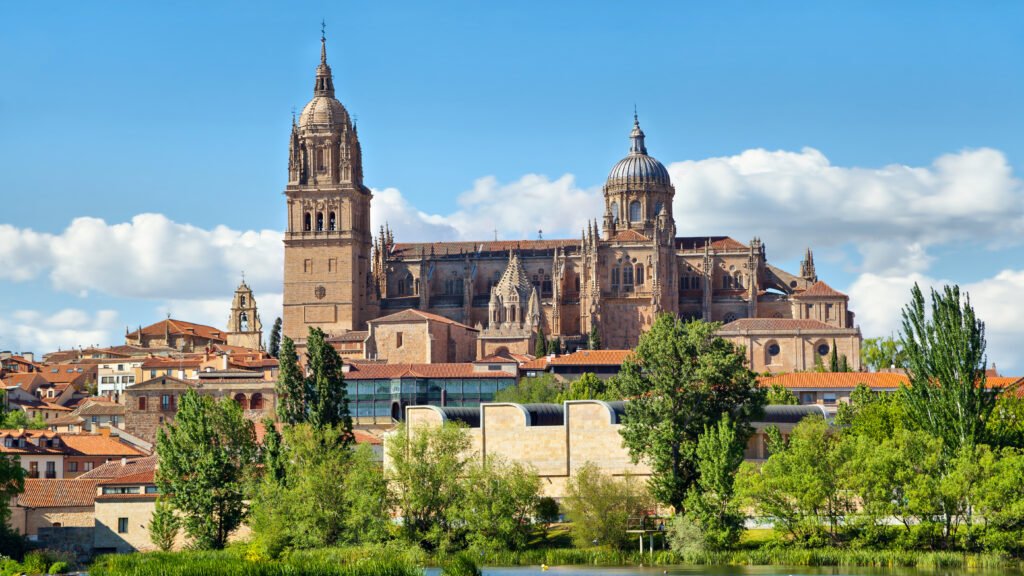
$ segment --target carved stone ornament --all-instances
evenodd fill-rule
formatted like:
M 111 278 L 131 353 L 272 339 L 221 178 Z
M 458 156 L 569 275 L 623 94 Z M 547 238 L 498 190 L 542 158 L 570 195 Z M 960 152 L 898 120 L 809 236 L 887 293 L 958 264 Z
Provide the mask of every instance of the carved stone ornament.
M 326 289 L 324 286 L 320 285 L 314 289 L 314 295 L 318 300 L 322 300 L 326 295 Z

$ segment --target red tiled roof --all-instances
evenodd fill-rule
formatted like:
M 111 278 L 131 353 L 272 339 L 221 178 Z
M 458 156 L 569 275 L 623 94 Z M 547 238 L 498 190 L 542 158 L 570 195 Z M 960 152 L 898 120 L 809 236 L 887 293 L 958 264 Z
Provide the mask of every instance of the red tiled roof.
M 384 322 L 400 322 L 421 321 L 425 320 L 438 322 L 461 327 L 474 331 L 476 329 L 443 316 L 414 309 L 407 309 L 405 310 L 369 321 L 373 323 Z
M 745 331 L 779 331 L 802 330 L 820 331 L 827 330 L 850 330 L 833 326 L 817 320 L 809 319 L 777 318 L 742 318 L 726 324 L 720 328 L 719 332 L 731 333 Z
M 361 342 L 365 340 L 368 335 L 368 331 L 348 331 L 346 333 L 330 337 L 327 341 L 334 342 Z
M 76 414 L 81 416 L 122 415 L 126 414 L 126 409 L 124 405 L 104 399 L 88 398 L 75 411 Z
M 646 242 L 651 241 L 646 236 L 632 229 L 628 229 L 617 232 L 611 239 L 612 241 L 627 242 Z
M 520 366 L 520 370 L 535 371 L 543 371 L 547 369 L 549 362 L 549 356 L 543 356 L 521 364 Z
M 570 354 L 561 356 L 557 356 L 549 360 L 549 366 L 560 366 L 621 365 L 625 359 L 629 357 L 633 352 L 632 350 L 581 350 Z
M 362 444 L 379 445 L 383 442 L 381 438 L 364 430 L 357 428 L 353 428 L 353 436 L 356 444 Z M 254 422 L 254 429 L 257 443 L 262 443 L 266 434 L 266 428 L 262 422 Z M 274 426 L 279 432 L 283 430 L 283 422 L 275 422 Z
M 429 255 L 432 249 L 435 255 L 483 252 L 507 252 L 511 250 L 551 250 L 562 247 L 578 246 L 582 240 L 576 239 L 554 239 L 550 240 L 526 240 L 482 241 L 478 242 L 468 241 L 417 243 L 396 243 L 391 250 L 391 256 L 417 257 L 421 253 Z
M 17 505 L 26 508 L 35 508 L 90 507 L 94 505 L 97 481 L 95 480 L 77 478 L 75 479 L 26 479 L 23 492 L 17 496 Z
M 155 468 L 141 471 L 133 474 L 129 474 L 111 479 L 103 480 L 99 480 L 98 484 L 102 486 L 109 485 L 130 485 L 153 484 L 155 475 Z
M 51 384 L 70 383 L 91 375 L 95 377 L 97 370 L 96 364 L 90 363 L 70 363 L 68 364 L 53 364 L 43 367 L 39 374 Z
M 847 299 L 848 296 L 834 289 L 824 282 L 822 281 L 818 281 L 805 290 L 794 295 L 794 298 L 817 297 L 830 297 Z
M 146 455 L 139 450 L 122 442 L 115 438 L 98 434 L 61 434 L 60 438 L 70 455 L 102 456 L 115 457 L 126 457 L 133 458 Z
M 858 384 L 863 383 L 874 389 L 894 389 L 900 386 L 909 384 L 909 380 L 905 374 L 892 372 L 877 372 L 873 373 L 859 372 L 834 373 L 830 372 L 800 372 L 758 377 L 758 384 L 763 387 L 770 387 L 774 385 L 780 385 L 787 388 L 801 388 L 854 389 Z
M 33 372 L 31 373 L 13 373 L 4 378 L 3 382 L 5 386 L 17 386 L 27 392 L 33 392 L 40 385 L 48 382 L 40 373 Z
M 198 368 L 204 360 L 200 357 L 188 358 L 173 358 L 155 357 L 144 360 L 140 367 L 146 369 L 189 368 Z
M 350 371 L 344 375 L 346 380 L 356 380 L 398 378 L 508 378 L 513 376 L 509 373 L 502 371 L 477 371 L 472 363 L 435 363 L 433 364 L 350 364 Z
M 749 247 L 727 236 L 705 236 L 703 237 L 678 237 L 675 239 L 676 247 L 685 251 L 703 251 L 708 242 L 712 250 L 744 250 L 749 249 Z
M 117 460 L 103 464 L 79 476 L 78 479 L 95 479 L 99 480 L 119 478 L 143 472 L 155 470 L 159 458 L 155 455 L 141 458 L 127 459 L 123 465 L 121 460 Z
M 185 321 L 173 319 L 166 319 L 152 324 L 141 329 L 141 334 L 151 336 L 161 336 L 168 332 L 171 335 L 195 335 L 205 339 L 226 342 L 226 334 L 221 330 L 213 327 Z M 138 338 L 140 335 L 140 330 L 136 330 L 126 336 L 132 338 Z

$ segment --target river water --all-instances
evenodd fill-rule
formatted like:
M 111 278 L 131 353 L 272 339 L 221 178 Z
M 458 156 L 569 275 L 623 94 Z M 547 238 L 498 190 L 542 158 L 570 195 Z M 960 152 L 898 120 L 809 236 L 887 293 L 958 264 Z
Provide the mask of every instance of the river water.
M 558 566 L 543 570 L 538 566 L 510 567 L 482 567 L 483 576 L 702 576 L 969 576 L 1021 576 L 1021 572 L 994 570 L 962 571 L 964 570 L 899 568 L 821 567 L 752 566 L 667 566 L 645 567 L 625 566 L 621 567 L 593 566 Z M 427 576 L 439 576 L 439 569 L 427 569 Z

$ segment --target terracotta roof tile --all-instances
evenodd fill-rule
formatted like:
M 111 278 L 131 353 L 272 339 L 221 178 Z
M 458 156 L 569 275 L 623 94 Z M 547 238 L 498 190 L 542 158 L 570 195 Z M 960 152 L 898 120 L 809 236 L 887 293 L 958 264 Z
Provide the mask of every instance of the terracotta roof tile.
M 119 460 L 114 461 L 103 464 L 79 476 L 78 479 L 95 479 L 99 480 L 119 478 L 143 472 L 155 470 L 158 462 L 158 457 L 154 455 L 146 457 L 130 459 L 125 460 L 124 464 Z
M 475 329 L 471 327 L 440 315 L 426 312 L 416 309 L 408 309 L 369 321 L 373 323 L 388 322 L 398 322 L 421 321 L 425 320 L 438 322 L 461 327 L 475 331 Z
M 720 328 L 719 333 L 732 333 L 746 331 L 779 331 L 802 330 L 818 331 L 851 330 L 837 327 L 817 320 L 809 319 L 777 318 L 742 318 L 726 324 Z
M 506 253 L 512 250 L 553 250 L 560 247 L 579 246 L 581 239 L 553 239 L 551 240 L 527 240 L 483 241 L 478 242 L 468 241 L 419 243 L 396 243 L 391 250 L 391 256 L 417 257 L 422 253 L 428 255 L 433 251 L 436 256 L 442 256 L 446 254 L 474 253 L 479 252 L 502 252 Z
M 346 333 L 330 337 L 327 341 L 336 342 L 361 342 L 365 340 L 368 335 L 368 331 L 348 331 Z
M 141 334 L 149 336 L 161 336 L 167 333 L 174 335 L 195 335 L 205 339 L 226 342 L 226 334 L 222 330 L 213 327 L 185 321 L 173 319 L 166 319 L 152 324 L 141 329 Z M 131 338 L 139 338 L 140 329 L 126 335 Z
M 535 371 L 543 371 L 547 369 L 549 364 L 549 356 L 543 356 L 521 364 L 520 366 L 520 370 Z
M 3 382 L 5 386 L 16 386 L 28 392 L 33 392 L 40 385 L 48 382 L 40 373 L 13 373 L 4 378 Z
M 628 229 L 617 232 L 611 239 L 612 241 L 627 242 L 646 242 L 651 241 L 646 236 L 632 229 Z
M 77 478 L 75 479 L 26 479 L 23 492 L 17 496 L 17 505 L 26 508 L 36 508 L 89 507 L 94 505 L 97 481 L 95 480 Z
M 834 289 L 824 282 L 822 281 L 818 281 L 805 290 L 794 295 L 794 298 L 801 298 L 828 297 L 848 299 L 848 296 Z
M 629 357 L 633 352 L 632 350 L 582 350 L 569 354 L 555 357 L 550 359 L 549 366 L 577 366 L 600 365 L 621 365 L 625 359 Z
M 122 442 L 115 438 L 98 434 L 61 434 L 60 438 L 70 455 L 104 456 L 113 457 L 128 457 L 133 458 L 146 455 L 139 450 Z
M 907 385 L 910 381 L 905 374 L 892 372 L 857 372 L 835 373 L 802 372 L 782 374 L 757 378 L 761 387 L 769 387 L 779 385 L 790 388 L 854 389 L 859 383 L 863 383 L 874 389 L 896 389 L 902 384 Z
M 505 378 L 514 377 L 510 373 L 502 371 L 477 371 L 473 363 L 435 363 L 433 364 L 351 364 L 349 372 L 345 374 L 345 380 L 356 380 L 398 378 Z
M 154 484 L 155 468 L 129 474 L 110 479 L 102 480 L 97 481 L 99 485 L 125 485 L 148 484 Z

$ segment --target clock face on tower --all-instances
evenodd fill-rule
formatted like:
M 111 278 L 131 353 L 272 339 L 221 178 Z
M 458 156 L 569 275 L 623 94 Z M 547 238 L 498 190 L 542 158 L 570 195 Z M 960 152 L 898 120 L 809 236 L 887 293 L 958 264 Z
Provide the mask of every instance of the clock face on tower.
M 318 300 L 322 300 L 326 295 L 326 291 L 325 287 L 321 285 L 322 286 L 317 286 L 314 290 L 314 295 Z

